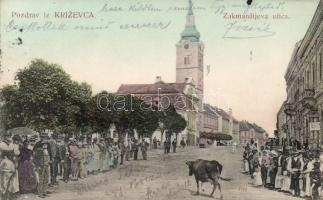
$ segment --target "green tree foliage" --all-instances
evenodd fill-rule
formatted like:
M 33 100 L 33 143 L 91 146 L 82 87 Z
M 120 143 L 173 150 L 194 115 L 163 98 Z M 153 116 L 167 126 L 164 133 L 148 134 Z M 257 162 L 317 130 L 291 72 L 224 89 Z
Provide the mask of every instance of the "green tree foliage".
M 20 101 L 18 90 L 18 87 L 15 85 L 7 85 L 1 89 L 1 93 L 0 100 L 2 105 L 1 106 L 1 124 L 3 127 L 3 129 L 7 130 L 15 127 L 19 127 L 23 125 L 24 123 L 24 113 L 20 111 L 24 110 L 23 109 L 23 106 Z
M 231 135 L 226 134 L 222 133 L 218 133 L 206 132 L 202 132 L 200 136 L 202 138 L 204 138 L 212 140 L 218 140 L 216 141 L 223 140 L 231 140 L 233 139 Z
M 112 122 L 113 117 L 112 114 L 113 114 L 110 109 L 110 104 L 109 99 L 113 99 L 113 96 L 106 91 L 102 91 L 91 98 L 87 105 L 86 109 L 86 113 L 88 121 L 88 124 L 93 132 L 97 132 L 102 134 L 106 134 L 108 131 Z
M 18 71 L 16 76 L 17 86 L 7 86 L 3 88 L 1 92 L 4 100 L 5 116 L 11 116 L 8 120 L 4 122 L 6 129 L 21 126 L 26 126 L 34 129 L 40 132 L 47 129 L 68 133 L 75 133 L 77 128 L 84 127 L 87 121 L 84 117 L 85 107 L 91 96 L 91 87 L 84 83 L 80 84 L 71 80 L 70 76 L 64 71 L 60 65 L 49 63 L 39 59 L 37 59 L 32 61 L 29 65 L 23 69 Z
M 173 134 L 176 134 L 176 138 L 177 140 L 177 135 L 186 128 L 187 124 L 186 120 L 179 114 L 173 106 L 170 106 L 169 108 L 162 112 L 165 112 L 165 115 L 164 113 L 160 113 L 160 120 L 163 124 L 165 129 L 168 134 L 167 137 L 169 137 Z
M 116 96 L 104 91 L 92 96 L 91 86 L 86 83 L 80 83 L 73 81 L 60 65 L 52 64 L 40 59 L 35 59 L 26 67 L 18 71 L 16 75 L 16 84 L 3 87 L 0 94 L 1 123 L 6 130 L 17 127 L 26 126 L 39 132 L 49 129 L 61 133 L 75 134 L 86 133 L 90 131 L 104 134 L 108 132 L 111 124 L 114 124 L 119 135 L 119 138 L 123 138 L 127 134 L 133 134 L 135 129 L 141 137 L 151 137 L 153 133 L 158 127 L 161 121 L 164 125 L 164 130 L 168 130 L 168 132 L 177 134 L 186 128 L 186 120 L 172 107 L 164 111 L 159 111 L 151 105 L 147 105 L 143 100 L 133 96 Z
M 114 96 L 112 103 L 113 121 L 119 135 L 119 138 L 123 138 L 128 133 L 132 133 L 135 129 L 140 137 L 150 137 L 153 133 L 158 127 L 158 118 L 156 109 L 152 107 L 147 106 L 144 101 L 136 97 L 129 95 L 125 96 L 122 95 L 118 96 Z

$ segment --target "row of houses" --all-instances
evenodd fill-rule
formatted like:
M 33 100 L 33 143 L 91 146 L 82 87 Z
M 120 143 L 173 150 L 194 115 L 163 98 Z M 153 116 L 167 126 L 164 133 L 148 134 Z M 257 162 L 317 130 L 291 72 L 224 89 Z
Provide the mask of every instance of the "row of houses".
M 286 99 L 282 104 L 277 116 L 277 124 L 276 135 L 280 138 L 280 142 L 285 140 L 289 142 L 295 140 L 299 141 L 302 144 L 309 144 L 309 146 L 314 148 L 323 147 L 323 126 L 321 125 L 323 122 L 323 1 L 320 1 L 310 24 L 303 38 L 296 43 L 284 77 L 286 82 L 286 91 L 287 95 Z
M 244 145 L 251 142 L 252 140 L 260 145 L 264 145 L 266 140 L 268 136 L 265 130 L 261 127 L 254 123 L 251 123 L 245 120 L 239 121 L 232 115 L 232 108 L 227 112 L 223 109 L 212 106 L 209 104 L 204 104 L 204 111 L 203 109 L 204 117 L 204 124 L 203 128 L 204 132 L 211 132 L 216 134 L 221 133 L 227 134 L 232 136 L 234 142 L 238 144 Z

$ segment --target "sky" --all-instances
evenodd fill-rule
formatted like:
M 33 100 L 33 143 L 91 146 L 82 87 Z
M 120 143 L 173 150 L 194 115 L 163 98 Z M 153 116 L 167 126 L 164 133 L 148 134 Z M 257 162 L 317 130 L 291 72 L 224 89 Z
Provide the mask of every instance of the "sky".
M 1 62 L 2 72 L 0 82 L 0 86 L 13 83 L 16 70 L 26 67 L 34 58 L 40 58 L 52 63 L 58 63 L 70 74 L 73 80 L 84 81 L 91 85 L 94 93 L 104 90 L 115 92 L 122 83 L 153 83 L 156 76 L 161 76 L 164 82 L 175 82 L 175 65 L 176 53 L 175 45 L 180 39 L 180 34 L 184 28 L 188 4 L 188 0 L 93 0 L 89 1 L 73 0 L 0 0 L 1 34 L 0 43 L 2 55 Z M 232 107 L 234 117 L 240 120 L 246 120 L 256 123 L 261 126 L 271 135 L 274 131 L 276 123 L 276 115 L 286 96 L 284 75 L 296 42 L 304 37 L 318 4 L 319 0 L 256 0 L 248 7 L 245 0 L 193 0 L 196 26 L 201 35 L 201 40 L 205 44 L 204 59 L 205 70 L 204 85 L 204 101 L 227 110 Z M 239 15 L 249 16 L 248 20 L 229 17 Z M 210 65 L 210 70 L 207 74 L 206 65 Z

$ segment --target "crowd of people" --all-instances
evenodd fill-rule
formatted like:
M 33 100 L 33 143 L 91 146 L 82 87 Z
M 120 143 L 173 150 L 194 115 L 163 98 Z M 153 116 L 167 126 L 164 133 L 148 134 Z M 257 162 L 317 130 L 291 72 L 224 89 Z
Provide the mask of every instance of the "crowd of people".
M 4 134 L 3 139 L 0 143 L 0 191 L 2 200 L 12 200 L 19 193 L 36 193 L 39 197 L 44 198 L 48 195 L 47 189 L 58 184 L 58 177 L 67 182 L 85 178 L 90 175 L 105 172 L 115 168 L 131 158 L 137 161 L 139 149 L 141 151 L 143 160 L 147 160 L 147 152 L 149 144 L 145 140 L 139 141 L 134 138 L 116 142 L 111 138 L 92 138 L 92 135 L 86 138 L 82 137 L 77 139 L 65 137 L 64 135 L 52 134 L 50 136 L 44 132 L 38 136 L 27 136 L 11 135 L 9 132 Z
M 322 171 L 320 157 L 320 150 L 309 150 L 308 146 L 304 147 L 297 145 L 289 146 L 285 145 L 282 149 L 273 150 L 273 148 L 268 146 L 263 146 L 259 147 L 252 140 L 251 143 L 246 145 L 244 148 L 243 158 L 244 162 L 244 173 L 248 174 L 251 176 L 254 186 L 258 187 L 262 187 L 292 194 L 294 196 L 310 198 L 314 200 L 320 200 L 320 192 L 322 188 Z

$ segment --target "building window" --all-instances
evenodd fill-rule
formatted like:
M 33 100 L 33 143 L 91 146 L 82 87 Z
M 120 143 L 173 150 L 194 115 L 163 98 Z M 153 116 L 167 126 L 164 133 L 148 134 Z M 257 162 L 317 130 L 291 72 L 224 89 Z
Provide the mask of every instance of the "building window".
M 323 60 L 323 56 L 321 51 L 320 56 L 319 63 L 319 67 L 320 73 L 319 71 L 320 76 L 320 80 L 322 80 L 322 74 Z
M 186 65 L 190 64 L 190 57 L 189 56 L 185 56 L 184 59 L 184 65 Z
M 309 81 L 310 77 L 309 71 L 306 71 L 306 88 L 309 89 L 309 85 L 310 79 Z
M 312 79 L 313 83 L 312 81 L 313 85 L 312 87 L 314 88 L 316 84 L 316 75 L 317 71 L 316 73 L 316 67 L 313 61 L 312 66 L 312 71 L 313 81 Z

